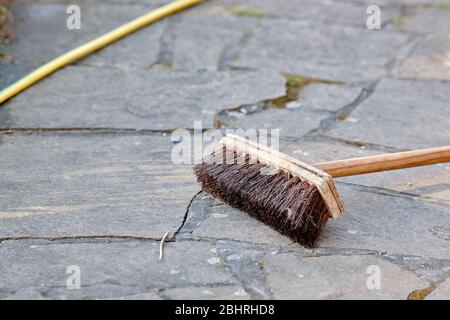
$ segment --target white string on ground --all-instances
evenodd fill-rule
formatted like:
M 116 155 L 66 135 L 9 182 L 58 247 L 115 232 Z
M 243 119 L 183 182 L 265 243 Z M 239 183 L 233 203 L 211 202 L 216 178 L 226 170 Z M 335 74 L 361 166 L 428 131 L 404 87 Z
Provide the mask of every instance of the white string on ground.
M 160 244 L 159 259 L 160 260 L 162 260 L 163 256 L 163 247 L 165 240 L 169 234 L 170 232 L 171 231 L 167 231 L 161 240 Z

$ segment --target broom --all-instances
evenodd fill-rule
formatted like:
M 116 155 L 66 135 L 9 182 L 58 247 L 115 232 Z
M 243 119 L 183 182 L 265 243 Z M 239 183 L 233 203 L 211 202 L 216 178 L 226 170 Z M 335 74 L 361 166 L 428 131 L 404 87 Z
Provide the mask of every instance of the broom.
M 274 229 L 307 247 L 314 247 L 329 217 L 337 219 L 343 212 L 343 205 L 340 199 L 332 178 L 349 176 L 446 162 L 450 162 L 450 146 L 371 156 L 309 165 L 268 147 L 234 135 L 228 135 L 220 140 L 220 148 L 202 160 L 201 164 L 194 166 L 194 171 L 200 184 L 205 191 L 236 208 L 246 212 Z

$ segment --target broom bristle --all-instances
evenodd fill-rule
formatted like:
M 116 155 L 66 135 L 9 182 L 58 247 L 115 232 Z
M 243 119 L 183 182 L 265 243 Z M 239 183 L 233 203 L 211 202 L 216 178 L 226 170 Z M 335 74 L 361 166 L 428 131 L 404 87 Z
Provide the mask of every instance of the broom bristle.
M 205 191 L 236 208 L 246 212 L 274 229 L 307 247 L 313 247 L 318 239 L 328 219 L 328 214 L 326 206 L 320 194 L 315 186 L 288 172 L 281 170 L 275 171 L 271 167 L 253 160 L 247 155 L 238 155 L 234 150 L 228 150 L 224 147 L 221 153 L 215 153 L 204 159 L 202 163 L 194 166 L 194 171 L 199 182 Z

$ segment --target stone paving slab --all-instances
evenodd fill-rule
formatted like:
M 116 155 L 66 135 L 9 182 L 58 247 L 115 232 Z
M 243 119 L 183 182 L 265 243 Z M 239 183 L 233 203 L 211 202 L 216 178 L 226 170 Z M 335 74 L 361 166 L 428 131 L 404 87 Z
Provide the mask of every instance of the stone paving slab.
M 163 259 L 159 261 L 159 242 L 153 242 L 72 243 L 63 243 L 19 241 L 5 241 L 0 244 L 0 255 L 2 259 L 0 263 L 0 297 L 5 298 L 11 295 L 15 298 L 27 297 L 31 288 L 34 296 L 40 294 L 43 298 L 62 299 L 100 299 L 122 297 L 132 297 L 138 295 L 146 295 L 140 298 L 157 298 L 159 290 L 178 288 L 201 287 L 194 291 L 195 296 L 201 297 L 201 291 L 220 285 L 233 286 L 236 291 L 242 292 L 234 279 L 227 273 L 210 244 L 199 242 L 165 243 Z M 70 274 L 66 273 L 67 267 L 74 265 L 80 267 L 81 283 L 81 290 L 69 290 L 65 285 Z
M 70 30 L 66 27 L 67 11 L 68 4 L 58 3 L 29 3 L 13 5 L 11 9 L 14 16 L 14 40 L 13 45 L 0 45 L 0 51 L 12 57 L 16 62 L 36 65 L 40 65 L 61 54 L 99 36 L 128 21 L 143 14 L 156 7 L 156 4 L 136 5 L 126 5 L 128 6 L 110 4 L 106 5 L 98 1 L 74 1 L 70 3 L 80 6 L 82 15 L 81 30 Z M 127 38 L 87 60 L 97 64 L 101 60 L 105 60 L 108 64 L 115 63 L 119 65 L 138 65 L 142 67 L 148 66 L 154 62 L 159 49 L 158 39 L 164 29 L 165 21 L 155 25 Z
M 151 26 L 84 60 L 57 73 L 6 103 L 0 110 L 0 161 L 4 167 L 0 188 L 0 299 L 89 299 L 177 299 L 370 298 L 405 299 L 410 296 L 433 299 L 448 298 L 448 274 L 450 266 L 450 170 L 447 164 L 339 179 L 337 185 L 347 211 L 339 220 L 330 220 L 318 248 L 309 251 L 261 223 L 200 191 L 190 167 L 170 163 L 170 131 L 176 128 L 192 128 L 194 120 L 203 120 L 203 128 L 217 126 L 223 113 L 234 113 L 222 127 L 281 127 L 281 150 L 309 163 L 423 147 L 449 144 L 447 42 L 445 31 L 447 12 L 438 0 L 380 0 L 384 29 L 370 32 L 364 26 L 369 0 L 259 1 L 213 0 Z M 18 19 L 15 25 L 16 42 L 1 46 L 0 83 L 1 88 L 19 78 L 29 69 L 168 0 L 77 0 L 85 14 L 82 30 L 69 32 L 65 27 L 67 3 L 56 0 L 20 0 L 14 8 Z M 307 80 L 299 95 L 282 108 L 272 108 L 246 113 L 235 110 L 289 97 L 288 76 Z M 67 290 L 68 265 L 81 266 L 82 290 Z M 367 266 L 381 267 L 381 290 L 367 290 Z M 159 238 L 171 230 L 162 261 L 158 260 Z
M 307 0 L 292 0 L 288 2 L 273 1 L 267 0 L 250 0 L 245 2 L 237 0 L 238 1 L 223 1 L 231 11 L 239 15 L 250 15 L 259 13 L 266 18 L 280 17 L 298 20 L 308 20 L 331 25 L 351 25 L 365 28 L 367 16 L 366 12 L 367 6 L 353 1 Z M 382 19 L 381 23 L 384 24 L 392 19 L 398 12 L 398 8 L 392 7 L 385 7 L 383 11 Z
M 334 256 L 306 257 L 293 253 L 280 253 L 266 256 L 262 262 L 268 275 L 268 283 L 272 290 L 275 298 L 280 299 L 388 299 L 406 299 L 411 291 L 429 286 L 428 282 L 419 278 L 413 273 L 402 269 L 398 266 L 375 256 Z M 370 278 L 376 267 L 380 275 L 380 288 L 367 286 L 373 284 Z M 293 264 L 297 267 L 292 268 Z
M 349 186 L 337 182 L 337 188 L 346 209 L 346 213 L 338 219 L 329 221 L 324 231 L 324 236 L 320 243 L 320 247 L 348 248 L 361 249 L 439 259 L 450 259 L 450 243 L 446 235 L 450 229 L 450 208 L 448 204 L 437 204 L 424 202 L 405 197 L 356 186 Z
M 145 28 L 125 38 L 119 42 L 117 42 L 82 60 L 78 64 L 91 66 L 104 67 L 111 67 L 123 69 L 134 68 L 144 70 L 149 68 L 153 65 L 158 62 L 160 50 L 160 40 L 169 21 L 165 20 L 160 23 L 154 25 L 150 28 Z
M 46 298 L 40 293 L 40 292 L 34 289 L 30 288 L 22 288 L 24 289 L 19 289 L 12 294 L 0 294 L 1 298 L 5 300 L 51 300 Z
M 137 32 L 79 62 L 79 64 L 106 67 L 146 69 L 159 64 L 166 68 L 196 70 L 216 70 L 222 67 L 221 64 L 227 61 L 227 51 L 230 46 L 238 44 L 243 36 L 256 25 L 256 19 L 249 17 L 238 17 L 223 11 L 211 10 L 209 4 L 197 10 L 201 14 L 186 12 L 164 20 Z M 79 1 L 71 3 L 79 6 L 83 15 L 81 30 L 69 30 L 64 26 L 67 15 L 65 11 L 68 5 L 57 1 L 34 4 L 30 3 L 13 6 L 13 11 L 20 28 L 16 31 L 14 46 L 0 45 L 0 50 L 12 57 L 15 61 L 24 63 L 43 64 L 52 58 L 69 50 L 103 33 L 146 12 L 163 4 L 140 1 L 129 3 L 125 6 L 121 3 L 112 1 L 107 7 L 100 1 Z M 32 31 L 41 30 L 43 39 L 31 38 Z M 52 34 L 57 43 L 48 46 L 48 34 Z M 42 25 L 42 16 L 49 20 L 47 24 Z
M 450 30 L 450 9 L 448 5 L 422 6 L 418 6 L 408 7 L 398 21 L 398 29 L 421 35 L 412 51 L 398 67 L 395 71 L 398 77 L 420 79 L 435 79 L 450 80 L 450 56 L 448 55 L 450 40 L 448 36 L 448 30 Z
M 177 288 L 164 290 L 162 294 L 165 298 L 177 300 L 192 300 L 196 299 L 207 300 L 248 300 L 249 296 L 246 292 L 241 286 L 237 285 L 226 285 L 228 286 L 208 287 L 197 287 Z
M 421 148 L 450 145 L 450 128 L 448 121 L 450 114 L 449 102 L 450 96 L 450 84 L 446 82 L 432 81 L 420 81 L 389 79 L 383 79 L 377 86 L 373 95 L 359 105 L 351 114 L 351 118 L 339 123 L 326 134 L 339 139 L 371 143 L 399 148 Z
M 395 71 L 399 77 L 413 79 L 425 79 L 450 80 L 450 56 L 449 52 L 450 48 L 450 36 L 429 36 L 421 41 L 409 57 L 405 59 Z
M 253 243 L 259 243 L 274 246 L 287 246 L 293 242 L 287 237 L 283 236 L 258 220 L 252 218 L 245 213 L 220 202 L 210 208 L 210 215 L 196 228 L 192 234 L 193 237 L 223 239 L 229 239 Z
M 297 98 L 293 97 L 293 93 L 287 93 L 286 100 L 282 105 L 277 105 L 276 98 L 272 101 L 260 101 L 255 104 L 245 105 L 220 113 L 217 118 L 219 119 L 222 127 L 229 127 L 241 129 L 263 128 L 272 129 L 280 129 L 280 137 L 301 137 L 321 128 L 322 123 L 334 117 L 341 110 L 356 101 L 361 94 L 362 88 L 357 85 L 352 85 L 336 84 L 315 82 L 312 79 L 313 83 L 306 84 L 299 89 Z M 288 92 L 293 90 L 287 89 Z
M 257 20 L 253 17 L 239 17 L 217 9 L 209 4 L 195 10 L 191 10 L 176 17 L 177 21 L 173 23 L 173 27 L 166 33 L 167 45 L 165 54 L 169 57 L 164 57 L 169 61 L 161 61 L 169 64 L 177 70 L 217 70 L 227 68 L 229 62 L 235 55 L 239 48 L 241 43 L 257 24 Z
M 200 190 L 190 167 L 175 165 L 170 160 L 171 145 L 169 136 L 155 135 L 147 135 L 85 134 L 72 134 L 51 135 L 0 135 L 0 157 L 3 169 L 0 186 L 0 239 L 12 237 L 87 237 L 111 235 L 120 236 L 160 238 L 168 231 L 174 233 L 181 225 L 190 200 Z
M 284 109 L 271 108 L 267 110 L 249 115 L 239 117 L 227 123 L 227 127 L 246 129 L 256 128 L 280 129 L 280 136 L 301 137 L 320 126 L 321 121 L 325 120 L 329 115 L 328 113 L 309 109 L 309 108 L 300 107 L 295 109 L 291 109 L 283 108 Z
M 266 300 L 274 298 L 272 292 L 267 284 L 267 276 L 262 264 L 262 257 L 266 254 L 268 250 L 273 250 L 273 248 L 265 246 L 251 244 L 232 240 L 223 239 L 217 241 L 217 252 L 229 272 L 238 280 L 249 295 L 251 299 L 264 299 Z
M 213 127 L 215 114 L 221 110 L 262 100 L 276 98 L 285 94 L 285 81 L 279 73 L 268 71 L 246 72 L 198 72 L 188 73 L 151 70 L 147 71 L 134 70 L 129 72 L 104 68 L 78 67 L 67 67 L 14 98 L 2 107 L 0 115 L 0 127 L 7 128 L 123 128 L 162 130 L 181 128 L 192 128 L 195 121 L 202 120 L 204 128 Z M 86 88 L 95 88 L 95 90 L 86 90 Z M 64 91 L 64 95 L 57 94 Z
M 440 259 L 450 259 L 450 243 L 446 235 L 450 229 L 450 208 L 448 204 L 439 205 L 423 202 L 406 197 L 357 186 L 350 186 L 338 182 L 337 187 L 346 208 L 345 214 L 338 219 L 329 221 L 324 231 L 323 239 L 319 243 L 319 248 L 348 248 L 378 252 L 384 252 Z M 192 234 L 195 237 L 200 237 L 221 239 L 223 238 L 253 243 L 260 243 L 275 246 L 290 246 L 302 248 L 299 244 L 291 244 L 289 239 L 272 230 L 267 226 L 257 221 L 246 214 L 227 205 L 216 205 L 211 208 L 211 213 Z
M 239 45 L 257 24 L 257 19 L 253 17 L 246 17 L 236 16 L 226 11 L 214 1 L 209 1 L 193 10 L 189 10 L 167 19 L 162 22 L 146 28 L 115 45 L 111 48 L 106 48 L 99 53 L 82 61 L 81 64 L 93 64 L 99 66 L 130 67 L 161 67 L 171 70 L 200 71 L 225 69 L 230 59 L 234 57 Z M 135 48 L 140 48 L 137 54 Z M 130 52 L 134 53 L 130 57 Z
M 383 255 L 383 258 L 390 262 L 400 266 L 402 269 L 414 272 L 420 278 L 429 281 L 430 286 L 422 289 L 433 288 L 433 284 L 441 283 L 447 279 L 449 274 L 450 266 L 450 260 L 442 260 L 429 258 L 425 258 L 417 256 L 404 256 L 393 254 L 388 253 Z
M 448 202 L 450 195 L 450 166 L 446 164 L 420 168 L 414 168 L 377 174 L 377 173 L 360 176 L 350 177 L 341 179 L 345 182 L 354 183 L 388 189 L 414 195 L 420 195 L 425 197 Z
M 306 107 L 314 109 L 335 112 L 356 100 L 361 92 L 361 88 L 358 85 L 350 86 L 335 84 L 311 83 L 303 88 L 297 100 L 302 107 Z
M 347 81 L 370 80 L 376 79 L 387 74 L 386 66 L 395 58 L 398 50 L 408 42 L 408 36 L 396 32 L 384 30 L 373 31 L 362 27 L 358 28 L 333 25 L 332 29 L 327 25 L 318 24 L 307 21 L 295 21 L 283 19 L 275 20 L 262 20 L 260 26 L 254 31 L 253 35 L 238 57 L 231 65 L 240 68 L 271 69 L 321 79 Z M 291 32 L 285 30 L 296 30 Z
M 450 30 L 450 8 L 446 8 L 437 6 L 415 7 L 405 11 L 407 12 L 401 17 L 400 28 L 402 30 L 419 33 L 427 33 L 439 36 L 448 36 L 448 30 Z

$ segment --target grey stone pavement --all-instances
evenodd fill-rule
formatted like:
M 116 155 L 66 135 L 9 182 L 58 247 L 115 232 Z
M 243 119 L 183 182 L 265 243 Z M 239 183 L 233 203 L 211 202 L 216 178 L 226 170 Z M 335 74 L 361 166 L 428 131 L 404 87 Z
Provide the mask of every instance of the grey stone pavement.
M 281 150 L 308 163 L 450 144 L 450 5 L 448 1 L 296 0 L 211 0 L 186 12 L 165 19 L 53 75 L 0 106 L 0 299 L 387 299 L 450 299 L 450 164 L 338 179 L 336 184 L 346 206 L 345 216 L 329 222 L 317 249 L 308 250 L 253 219 L 201 192 L 189 166 L 172 164 L 170 156 L 173 145 L 169 134 L 176 128 L 192 129 L 195 120 L 202 120 L 204 128 L 281 128 Z M 168 1 L 135 0 L 35 1 L 15 1 L 10 8 L 14 20 L 0 47 L 0 88 L 4 87 L 46 61 Z M 67 4 L 78 4 L 82 12 L 82 30 L 65 29 Z M 381 5 L 382 30 L 368 30 L 365 25 L 367 5 Z M 68 266 L 80 267 L 81 290 L 67 288 L 71 275 Z M 160 240 L 169 231 L 162 257 L 159 261 Z M 380 287 L 370 286 L 375 275 L 380 275 Z

